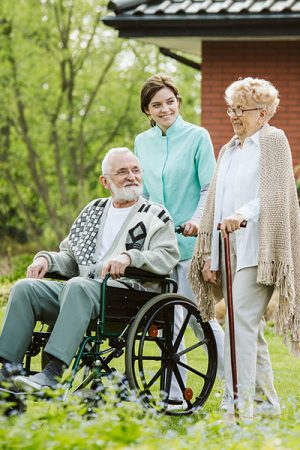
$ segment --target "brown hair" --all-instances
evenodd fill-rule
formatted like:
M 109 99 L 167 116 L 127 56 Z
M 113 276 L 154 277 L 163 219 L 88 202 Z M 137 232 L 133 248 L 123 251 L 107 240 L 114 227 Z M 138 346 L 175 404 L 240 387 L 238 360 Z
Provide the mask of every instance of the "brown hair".
M 151 101 L 153 97 L 160 89 L 164 88 L 168 88 L 172 91 L 179 102 L 179 105 L 181 105 L 182 100 L 179 94 L 178 88 L 176 86 L 172 78 L 164 74 L 155 74 L 146 80 L 143 85 L 141 90 L 140 99 L 140 104 L 142 112 L 148 116 L 146 109 Z M 151 118 L 151 126 L 155 126 L 155 121 Z

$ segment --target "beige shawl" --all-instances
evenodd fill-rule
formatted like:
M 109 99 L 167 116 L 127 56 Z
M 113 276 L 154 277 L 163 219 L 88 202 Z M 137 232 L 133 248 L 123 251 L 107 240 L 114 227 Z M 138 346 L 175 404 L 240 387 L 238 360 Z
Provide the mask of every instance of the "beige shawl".
M 257 282 L 267 285 L 272 285 L 279 291 L 279 306 L 276 317 L 276 330 L 278 334 L 284 335 L 284 341 L 290 347 L 293 354 L 300 356 L 300 217 L 290 149 L 288 141 L 283 131 L 265 124 L 260 133 L 261 158 L 260 163 L 260 184 L 259 259 L 257 277 Z M 214 214 L 216 182 L 221 159 L 224 153 L 231 145 L 235 137 L 221 149 L 215 173 L 210 186 L 191 265 L 189 276 L 192 288 L 199 303 L 199 309 L 204 321 L 211 320 L 214 316 L 215 288 L 204 281 L 201 270 L 207 257 L 211 251 L 211 243 Z M 219 292 L 221 285 L 221 280 L 219 280 Z

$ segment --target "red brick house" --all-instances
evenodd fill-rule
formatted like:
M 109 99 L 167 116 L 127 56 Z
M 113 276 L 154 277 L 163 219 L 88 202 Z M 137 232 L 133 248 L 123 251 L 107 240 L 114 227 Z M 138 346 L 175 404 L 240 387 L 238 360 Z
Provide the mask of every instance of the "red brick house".
M 250 76 L 267 78 L 279 89 L 281 100 L 280 109 L 272 121 L 274 125 L 284 129 L 289 139 L 293 153 L 294 164 L 300 164 L 300 1 L 288 0 L 284 1 L 270 0 L 241 0 L 237 1 L 225 0 L 111 0 L 109 7 L 113 13 L 104 18 L 104 23 L 117 29 L 120 37 L 138 39 L 174 51 L 181 51 L 201 58 L 202 83 L 202 125 L 210 131 L 216 151 L 230 138 L 232 131 L 225 110 L 223 95 L 225 88 L 239 77 Z

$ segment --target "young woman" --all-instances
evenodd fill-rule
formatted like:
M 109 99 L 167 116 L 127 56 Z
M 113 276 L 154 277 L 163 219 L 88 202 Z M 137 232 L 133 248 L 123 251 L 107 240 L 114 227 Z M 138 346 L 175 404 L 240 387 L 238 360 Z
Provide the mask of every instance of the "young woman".
M 143 172 L 144 194 L 152 200 L 165 206 L 171 215 L 176 226 L 183 226 L 183 233 L 178 235 L 178 242 L 180 253 L 180 260 L 172 275 L 177 281 L 179 293 L 193 300 L 195 300 L 187 278 L 187 274 L 195 244 L 195 236 L 197 236 L 199 219 L 202 213 L 208 187 L 215 168 L 215 159 L 211 140 L 208 131 L 203 128 L 184 121 L 180 114 L 181 97 L 172 79 L 166 75 L 156 74 L 145 81 L 141 90 L 141 111 L 151 119 L 151 128 L 137 136 L 135 140 L 135 153 L 141 162 Z M 216 319 L 210 321 L 216 339 L 218 351 L 218 376 L 223 378 L 224 333 Z M 200 337 L 201 330 L 198 324 L 191 324 L 197 337 Z

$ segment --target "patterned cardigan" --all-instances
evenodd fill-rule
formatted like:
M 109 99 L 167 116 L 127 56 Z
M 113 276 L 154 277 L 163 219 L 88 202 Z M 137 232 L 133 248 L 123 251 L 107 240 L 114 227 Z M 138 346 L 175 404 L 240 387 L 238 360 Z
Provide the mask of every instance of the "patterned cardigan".
M 42 256 L 47 258 L 49 266 L 49 272 L 57 272 L 68 277 L 79 276 L 94 278 L 99 278 L 103 265 L 110 259 L 124 253 L 130 257 L 131 261 L 130 266 L 143 269 L 153 273 L 162 274 L 169 274 L 178 262 L 179 254 L 173 223 L 168 213 L 162 206 L 146 200 L 141 197 L 131 210 L 116 238 L 108 251 L 100 261 L 96 259 L 97 247 L 100 243 L 111 199 L 96 199 L 89 203 L 80 213 L 74 222 L 66 239 L 61 242 L 59 252 L 50 252 L 42 251 L 36 254 L 35 258 Z

